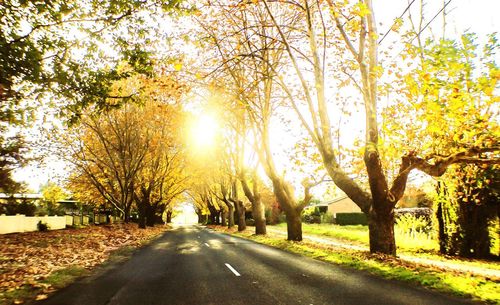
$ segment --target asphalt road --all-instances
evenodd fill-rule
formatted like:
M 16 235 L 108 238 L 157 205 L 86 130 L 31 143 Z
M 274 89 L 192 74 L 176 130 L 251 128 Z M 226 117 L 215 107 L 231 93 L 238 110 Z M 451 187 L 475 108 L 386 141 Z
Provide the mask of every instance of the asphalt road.
M 293 304 L 318 305 L 322 304 L 335 305 L 347 304 L 352 305 L 388 305 L 403 304 L 420 305 L 444 304 L 457 305 L 474 303 L 394 281 L 382 279 L 366 273 L 337 266 L 292 254 L 260 244 L 214 232 L 197 226 L 185 226 L 166 233 L 150 246 L 139 251 L 127 262 L 116 267 L 97 277 L 84 279 L 60 291 L 48 299 L 36 304 L 53 305 L 80 304 L 84 305 L 101 304 L 129 304 L 134 305 L 151 304 L 222 305 L 249 304 L 262 305 Z

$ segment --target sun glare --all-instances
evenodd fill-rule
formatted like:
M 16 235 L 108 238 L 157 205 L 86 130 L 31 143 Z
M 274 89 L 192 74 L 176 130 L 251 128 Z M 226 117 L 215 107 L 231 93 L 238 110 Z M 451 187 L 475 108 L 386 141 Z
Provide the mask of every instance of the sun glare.
M 207 115 L 200 115 L 192 125 L 190 138 L 192 143 L 195 148 L 200 149 L 207 149 L 213 147 L 215 142 L 215 138 L 217 133 L 218 125 L 217 120 L 213 116 Z

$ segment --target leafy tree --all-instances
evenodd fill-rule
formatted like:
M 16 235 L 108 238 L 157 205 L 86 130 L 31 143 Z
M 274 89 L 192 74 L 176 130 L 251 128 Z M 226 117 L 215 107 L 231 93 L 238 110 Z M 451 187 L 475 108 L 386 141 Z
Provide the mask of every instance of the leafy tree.
M 80 124 L 70 129 L 70 133 L 61 138 L 63 145 L 59 150 L 70 149 L 69 161 L 76 167 L 73 177 L 79 180 L 72 184 L 89 183 L 100 195 L 123 215 L 127 222 L 135 199 L 141 208 L 140 216 L 144 219 L 147 207 L 154 207 L 149 213 L 151 222 L 157 209 L 162 208 L 182 192 L 177 188 L 182 185 L 178 177 L 182 170 L 182 150 L 179 144 L 176 130 L 182 121 L 179 108 L 175 103 L 184 89 L 177 84 L 177 80 L 167 77 L 149 78 L 139 75 L 127 80 L 116 82 L 114 88 L 116 92 L 128 95 L 132 92 L 137 92 L 136 100 L 143 105 L 128 103 L 120 108 L 98 114 L 89 113 L 82 118 Z
M 150 75 L 152 67 L 148 52 L 144 47 L 158 31 L 153 25 L 158 24 L 165 14 L 182 9 L 181 0 L 155 1 L 115 0 L 97 1 L 68 1 L 56 0 L 48 2 L 43 0 L 19 1 L 6 0 L 0 3 L 0 179 L 0 190 L 9 191 L 16 186 L 11 177 L 11 171 L 27 162 L 26 154 L 29 149 L 20 132 L 16 132 L 16 127 L 30 123 L 38 105 L 48 100 L 73 122 L 81 115 L 81 110 L 91 104 L 99 105 L 101 109 L 109 106 L 106 101 L 114 96 L 110 93 L 112 82 L 130 75 L 125 71 L 117 71 L 118 63 L 126 61 L 138 72 Z
M 202 23 L 203 28 L 213 46 L 219 61 L 216 65 L 219 69 L 211 73 L 216 78 L 214 85 L 229 93 L 230 107 L 239 118 L 239 124 L 246 130 L 251 130 L 253 138 L 253 148 L 259 157 L 260 162 L 272 184 L 275 195 L 287 216 L 288 240 L 302 240 L 301 219 L 300 214 L 310 198 L 309 190 L 313 185 L 308 183 L 304 183 L 305 189 L 304 201 L 300 202 L 296 199 L 292 186 L 278 172 L 270 146 L 270 124 L 280 100 L 275 95 L 279 89 L 276 85 L 281 60 L 285 50 L 279 46 L 280 35 L 287 37 L 291 30 L 285 34 L 274 29 L 269 24 L 269 15 L 265 7 L 256 2 L 248 3 L 227 4 L 222 2 L 214 2 L 210 4 L 218 8 L 219 20 L 223 25 L 211 19 L 205 18 Z M 260 224 L 265 225 L 264 211 L 257 188 L 258 184 L 254 182 L 252 191 L 246 180 L 248 176 L 240 162 L 238 168 L 238 177 L 241 181 L 246 195 L 254 203 L 256 216 Z M 297 14 L 289 10 L 277 10 L 280 21 L 287 25 L 286 29 L 293 29 L 296 25 Z M 246 132 L 239 129 L 242 136 Z
M 497 165 L 484 165 L 480 166 L 468 164 L 453 167 L 438 183 L 438 196 L 436 204 L 436 215 L 438 221 L 440 252 L 447 255 L 457 255 L 468 257 L 485 258 L 490 256 L 491 241 L 490 230 L 490 225 L 497 226 L 500 197 L 498 192 L 499 170 Z
M 48 182 L 47 184 L 41 187 L 41 189 L 43 200 L 47 205 L 47 212 L 51 215 L 63 213 L 61 209 L 58 204 L 58 201 L 65 199 L 67 196 L 66 192 L 58 185 L 52 182 Z
M 498 205 L 493 184 L 498 161 L 498 139 L 500 135 L 496 105 L 499 99 L 497 93 L 499 68 L 495 60 L 495 51 L 499 48 L 495 35 L 490 35 L 487 43 L 481 47 L 475 43 L 475 34 L 463 34 L 459 40 L 443 39 L 436 41 L 428 40 L 417 45 L 409 47 L 403 56 L 418 63 L 416 68 L 408 72 L 399 71 L 402 91 L 405 99 L 397 101 L 397 104 L 387 108 L 386 117 L 391 118 L 385 125 L 388 139 L 401 150 L 413 151 L 415 146 L 420 146 L 421 153 L 431 158 L 460 155 L 460 162 L 473 164 L 456 166 L 439 181 L 439 197 L 436 210 L 439 224 L 440 251 L 445 254 L 483 257 L 489 255 L 489 242 L 488 223 L 497 217 L 496 209 Z M 445 165 L 432 174 L 438 176 L 443 175 L 447 166 Z M 399 132 L 403 127 L 406 131 L 405 139 L 401 138 Z
M 252 92 L 251 98 L 264 100 L 278 87 L 287 99 L 286 104 L 295 111 L 298 119 L 319 153 L 325 170 L 337 186 L 349 196 L 368 217 L 371 251 L 395 255 L 396 251 L 394 235 L 394 208 L 403 195 L 409 174 L 416 169 L 433 176 L 441 176 L 452 163 L 481 162 L 481 153 L 498 152 L 498 145 L 490 140 L 478 146 L 471 138 L 463 138 L 469 144 L 435 154 L 414 143 L 449 142 L 449 138 L 442 138 L 433 136 L 420 138 L 422 142 L 412 137 L 411 150 L 399 150 L 389 158 L 385 158 L 389 146 L 399 148 L 398 143 L 382 138 L 381 127 L 379 80 L 384 71 L 378 60 L 378 36 L 372 2 L 365 1 L 289 1 L 283 2 L 253 1 L 230 6 L 233 10 L 228 16 L 229 24 L 244 25 L 244 19 L 234 19 L 241 14 L 253 10 L 262 12 L 265 21 L 252 23 L 252 31 L 259 31 L 254 40 L 252 35 L 247 35 L 241 44 L 218 49 L 221 54 L 223 66 L 240 67 L 237 75 L 241 84 L 238 94 Z M 336 103 L 326 93 L 326 89 L 334 91 L 333 99 L 342 96 L 342 88 L 348 85 L 356 87 L 360 93 L 360 102 L 352 105 L 363 109 L 366 124 L 364 146 L 360 156 L 367 178 L 355 181 L 348 166 L 341 162 L 341 155 L 334 143 L 331 108 Z M 276 195 L 287 215 L 300 210 L 300 205 L 286 205 L 287 199 L 293 198 L 291 189 L 270 171 Z M 266 121 L 273 108 L 260 104 L 259 110 L 265 110 L 265 115 L 254 115 L 260 120 L 255 125 L 255 130 L 266 132 Z M 440 107 L 441 111 L 434 116 L 444 123 L 455 108 Z M 395 110 L 401 117 L 406 115 L 405 108 L 396 103 Z M 420 109 L 431 117 L 434 109 L 426 106 Z M 273 166 L 268 159 L 262 158 L 266 170 Z M 294 229 L 296 233 L 292 239 L 301 240 L 300 229 Z M 289 228 L 300 228 L 300 222 L 289 223 Z M 268 152 L 265 140 L 260 145 L 263 149 L 264 154 Z M 435 95 L 437 104 L 447 96 Z M 237 95 L 247 108 L 251 103 Z M 409 95 L 405 99 L 413 104 L 415 96 Z M 259 67 L 257 76 L 250 76 L 255 67 Z M 399 88 L 389 87 L 389 91 L 398 93 Z M 496 76 L 487 87 L 496 85 Z M 282 10 L 287 10 L 287 18 L 283 19 Z M 260 85 L 264 90 L 251 92 Z M 278 54 L 281 50 L 282 55 L 274 57 L 270 54 Z M 255 16 L 248 20 L 258 20 Z M 367 180 L 368 188 L 363 184 Z

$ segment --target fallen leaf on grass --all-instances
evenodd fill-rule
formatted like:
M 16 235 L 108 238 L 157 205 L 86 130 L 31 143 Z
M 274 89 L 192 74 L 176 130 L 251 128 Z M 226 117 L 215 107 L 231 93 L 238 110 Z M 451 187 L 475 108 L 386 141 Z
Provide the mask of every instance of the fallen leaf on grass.
M 43 300 L 48 298 L 48 295 L 44 294 L 40 294 L 36 296 L 35 300 L 38 301 Z

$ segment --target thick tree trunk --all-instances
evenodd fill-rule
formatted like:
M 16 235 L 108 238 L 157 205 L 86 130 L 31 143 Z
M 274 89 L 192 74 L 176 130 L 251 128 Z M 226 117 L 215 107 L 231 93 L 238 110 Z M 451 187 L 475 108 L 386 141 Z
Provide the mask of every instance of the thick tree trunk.
M 235 207 L 238 218 L 237 217 L 238 225 L 238 231 L 243 231 L 246 229 L 245 212 L 245 208 L 241 200 L 235 200 Z
M 260 199 L 260 196 L 255 196 L 255 199 L 252 205 L 252 214 L 255 221 L 255 234 L 258 235 L 265 235 L 266 233 L 266 222 L 264 205 Z
M 166 217 L 166 221 L 167 223 L 171 223 L 172 221 L 172 211 L 170 210 L 168 211 L 167 212 Z
M 396 246 L 394 232 L 394 213 L 393 209 L 379 210 L 381 211 L 376 212 L 373 208 L 368 215 L 369 232 L 370 250 L 371 253 L 381 253 L 391 255 L 396 255 Z
M 286 213 L 287 229 L 287 239 L 293 241 L 302 241 L 302 226 L 301 217 L 300 213 L 291 212 Z

